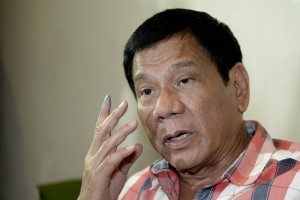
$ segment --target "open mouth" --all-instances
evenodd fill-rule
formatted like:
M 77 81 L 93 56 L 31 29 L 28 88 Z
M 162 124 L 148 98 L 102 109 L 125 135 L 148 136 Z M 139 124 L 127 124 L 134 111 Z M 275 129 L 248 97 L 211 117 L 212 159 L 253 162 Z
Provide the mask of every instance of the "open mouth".
M 183 132 L 178 135 L 177 136 L 168 138 L 168 140 L 174 141 L 178 141 L 183 139 L 183 138 L 187 137 L 187 133 L 185 132 Z
M 194 134 L 191 132 L 181 131 L 171 135 L 168 135 L 165 137 L 164 144 L 170 148 L 175 150 L 178 149 L 184 148 L 189 145 L 190 141 Z

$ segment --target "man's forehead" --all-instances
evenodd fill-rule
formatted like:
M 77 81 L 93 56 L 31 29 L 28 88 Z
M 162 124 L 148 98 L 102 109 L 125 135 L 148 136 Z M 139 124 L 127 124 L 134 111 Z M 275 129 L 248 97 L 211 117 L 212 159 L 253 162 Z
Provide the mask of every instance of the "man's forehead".
M 192 46 L 199 48 L 203 48 L 202 47 L 194 36 L 190 34 L 184 33 L 179 33 L 172 36 L 162 40 L 148 47 L 142 49 L 138 51 L 134 54 L 133 60 L 133 64 L 140 65 L 145 59 L 150 57 L 154 62 L 156 58 L 158 58 L 163 57 L 166 53 L 170 51 L 170 49 L 174 49 L 178 50 L 186 48 L 190 48 Z
M 193 67 L 197 67 L 195 62 L 191 60 L 182 60 L 184 61 L 175 62 L 169 66 L 170 67 L 166 70 L 170 72 L 172 71 L 176 71 L 180 70 L 184 68 Z M 140 80 L 144 80 L 147 79 L 147 73 L 146 73 L 141 69 L 144 67 L 140 66 L 139 67 L 137 71 L 136 69 L 133 73 L 133 78 L 135 82 Z

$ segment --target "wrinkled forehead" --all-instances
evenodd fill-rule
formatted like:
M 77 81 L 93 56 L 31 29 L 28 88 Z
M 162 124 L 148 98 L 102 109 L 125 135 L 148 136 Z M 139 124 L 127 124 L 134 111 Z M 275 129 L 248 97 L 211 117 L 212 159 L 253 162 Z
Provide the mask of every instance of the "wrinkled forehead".
M 171 58 L 175 60 L 178 58 L 194 57 L 201 57 L 199 58 L 205 60 L 209 59 L 208 55 L 205 49 L 200 45 L 198 41 L 193 35 L 185 33 L 180 33 L 182 34 L 177 34 L 169 38 L 162 40 L 154 45 L 150 46 L 135 53 L 133 58 L 132 71 L 133 77 L 135 73 L 143 67 L 150 66 L 155 66 L 160 65 L 168 61 L 172 63 L 169 59 Z
M 189 70 L 189 73 L 194 72 L 205 71 L 207 67 L 215 68 L 214 64 L 213 64 L 203 48 L 199 46 L 196 39 L 192 37 L 185 37 L 177 36 L 161 42 L 156 45 L 146 49 L 142 50 L 136 54 L 134 58 L 132 75 L 134 84 L 152 79 L 152 80 L 160 78 L 167 79 L 171 79 L 172 76 L 176 77 L 176 74 L 185 72 L 186 74 Z

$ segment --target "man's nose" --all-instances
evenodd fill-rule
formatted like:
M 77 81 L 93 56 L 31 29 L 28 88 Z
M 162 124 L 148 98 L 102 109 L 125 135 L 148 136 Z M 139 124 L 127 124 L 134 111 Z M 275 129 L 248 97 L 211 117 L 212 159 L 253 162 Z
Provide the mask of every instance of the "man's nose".
M 154 113 L 155 118 L 161 120 L 175 117 L 183 113 L 184 111 L 184 105 L 182 101 L 181 102 L 180 97 L 175 91 L 164 89 L 165 90 L 161 90 L 156 102 Z

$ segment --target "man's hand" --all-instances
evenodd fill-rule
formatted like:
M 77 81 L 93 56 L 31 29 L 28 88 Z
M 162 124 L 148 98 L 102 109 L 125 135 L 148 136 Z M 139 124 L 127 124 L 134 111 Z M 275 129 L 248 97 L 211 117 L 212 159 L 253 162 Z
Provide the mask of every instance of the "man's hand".
M 85 164 L 82 183 L 81 190 L 78 200 L 115 200 L 121 191 L 127 179 L 127 174 L 130 168 L 140 155 L 142 151 L 142 147 L 140 144 L 136 144 L 118 149 L 118 147 L 126 138 L 129 134 L 136 130 L 138 124 L 136 120 L 122 126 L 112 135 L 111 134 L 112 129 L 116 126 L 119 120 L 125 113 L 128 107 L 127 101 L 122 102 L 118 108 L 116 108 L 110 115 L 111 103 L 110 96 L 106 96 L 101 108 L 99 116 L 96 125 L 94 137 L 92 144 L 85 159 Z

